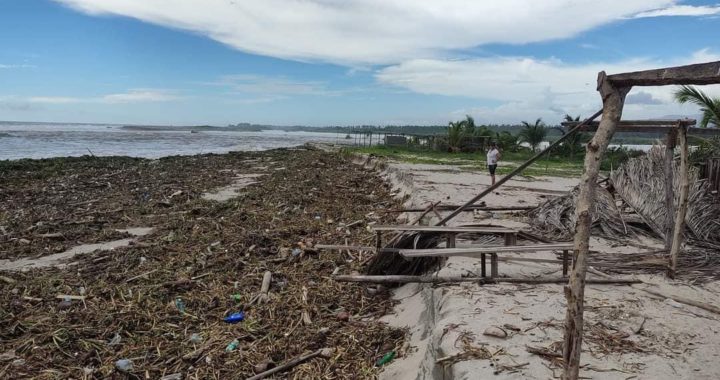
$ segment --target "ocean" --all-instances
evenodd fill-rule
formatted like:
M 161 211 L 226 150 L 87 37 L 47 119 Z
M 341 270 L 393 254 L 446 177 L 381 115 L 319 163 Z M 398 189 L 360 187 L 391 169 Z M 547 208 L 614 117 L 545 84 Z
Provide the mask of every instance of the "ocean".
M 255 151 L 297 146 L 310 142 L 338 143 L 343 144 L 347 142 L 344 134 L 308 132 L 288 132 L 277 130 L 269 130 L 258 132 L 220 131 L 202 131 L 195 133 L 185 130 L 181 131 L 163 130 L 136 130 L 126 129 L 119 125 L 105 125 L 5 122 L 0 122 L 0 160 L 31 158 L 37 159 L 42 158 L 92 155 L 101 156 L 125 156 L 153 158 L 175 155 L 189 155 L 209 153 L 225 153 L 231 151 Z

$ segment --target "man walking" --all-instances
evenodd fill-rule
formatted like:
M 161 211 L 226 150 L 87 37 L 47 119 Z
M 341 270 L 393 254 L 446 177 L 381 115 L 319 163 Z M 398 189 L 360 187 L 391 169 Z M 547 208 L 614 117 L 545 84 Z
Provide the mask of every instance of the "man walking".
M 487 153 L 487 164 L 490 175 L 492 181 L 492 185 L 495 185 L 496 180 L 495 175 L 498 160 L 500 159 L 501 155 L 495 142 L 491 142 L 490 147 Z

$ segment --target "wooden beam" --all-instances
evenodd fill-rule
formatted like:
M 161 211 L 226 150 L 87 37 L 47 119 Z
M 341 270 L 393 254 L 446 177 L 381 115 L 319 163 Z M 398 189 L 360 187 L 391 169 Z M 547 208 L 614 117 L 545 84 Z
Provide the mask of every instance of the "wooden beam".
M 583 333 L 584 295 L 588 262 L 590 228 L 592 223 L 591 206 L 595 204 L 595 194 L 600 163 L 621 118 L 625 98 L 631 87 L 619 87 L 608 81 L 605 73 L 601 72 L 598 76 L 598 87 L 603 103 L 603 115 L 598 130 L 587 145 L 584 163 L 584 170 L 579 186 L 579 192 L 576 205 L 576 223 L 574 241 L 574 257 L 568 285 L 565 289 L 567 308 L 564 327 L 563 361 L 564 365 L 562 379 L 567 380 L 578 380 Z
M 720 84 L 720 61 L 705 63 L 641 71 L 608 75 L 607 80 L 611 85 L 617 88 L 637 86 L 690 85 L 697 85 Z
M 616 133 L 644 133 L 665 134 L 677 128 L 676 127 L 662 126 L 623 126 L 616 129 Z M 687 134 L 695 136 L 720 136 L 720 128 L 687 128 Z M 598 127 L 590 126 L 579 128 L 583 132 L 595 132 Z
M 367 275 L 339 275 L 332 278 L 340 282 L 380 283 L 447 283 L 474 282 L 483 285 L 487 284 L 506 283 L 550 284 L 549 283 L 563 284 L 567 283 L 568 279 L 560 277 L 554 278 L 494 278 L 450 276 L 421 276 L 399 275 L 373 276 Z M 642 281 L 634 279 L 619 279 L 605 278 L 603 279 L 588 279 L 587 282 L 594 284 L 633 284 L 642 283 Z
M 464 211 L 472 211 L 476 210 L 483 211 L 526 211 L 531 210 L 536 208 L 538 206 L 501 206 L 497 207 L 485 206 L 478 206 L 474 205 L 466 207 Z M 404 209 L 400 209 L 386 210 L 382 212 L 389 213 L 419 212 L 426 212 L 426 208 L 406 208 Z M 439 205 L 434 208 L 439 211 L 452 210 L 457 209 L 460 205 Z
M 504 227 L 469 227 L 437 226 L 426 226 L 404 225 L 376 225 L 370 227 L 374 231 L 401 231 L 434 232 L 459 233 L 515 233 L 518 231 L 516 230 Z
M 556 243 L 554 244 L 545 244 L 518 246 L 495 246 L 472 248 L 448 248 L 426 249 L 399 249 L 398 253 L 405 257 L 434 257 L 465 256 L 473 256 L 485 253 L 494 253 L 511 252 L 515 253 L 528 252 L 536 252 L 560 250 L 573 249 L 573 244 L 569 243 Z
M 631 126 L 659 126 L 676 127 L 679 125 L 692 126 L 696 125 L 696 119 L 679 119 L 675 120 L 669 119 L 649 119 L 647 120 L 621 120 L 618 125 L 618 127 Z M 566 127 L 573 127 L 581 123 L 577 121 L 565 121 L 560 124 Z M 584 125 L 597 127 L 600 122 L 595 121 L 590 123 Z
M 666 141 L 666 145 L 664 161 L 665 181 L 664 185 L 665 189 L 666 216 L 665 225 L 665 250 L 670 252 L 672 244 L 672 238 L 674 207 L 674 187 L 673 182 L 674 172 L 673 168 L 674 150 L 677 138 L 677 130 L 674 129 L 667 133 Z

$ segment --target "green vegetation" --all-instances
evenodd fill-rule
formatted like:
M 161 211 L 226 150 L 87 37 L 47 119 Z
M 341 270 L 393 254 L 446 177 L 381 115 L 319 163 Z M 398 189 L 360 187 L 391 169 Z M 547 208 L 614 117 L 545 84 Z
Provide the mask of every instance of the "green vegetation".
M 709 96 L 702 91 L 692 86 L 681 86 L 674 94 L 676 100 L 681 104 L 692 103 L 700 107 L 703 117 L 698 127 L 705 128 L 710 124 L 720 128 L 720 98 L 713 98 Z
M 545 124 L 543 123 L 541 118 L 538 118 L 533 125 L 525 121 L 521 122 L 524 126 L 523 130 L 520 131 L 519 136 L 520 141 L 524 142 L 530 145 L 533 152 L 536 152 L 538 147 L 546 138 L 548 131 Z

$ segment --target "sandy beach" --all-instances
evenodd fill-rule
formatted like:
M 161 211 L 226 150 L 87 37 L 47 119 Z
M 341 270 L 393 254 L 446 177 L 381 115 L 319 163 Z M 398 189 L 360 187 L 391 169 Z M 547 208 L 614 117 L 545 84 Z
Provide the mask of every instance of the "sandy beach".
M 393 326 L 411 328 L 411 338 L 405 348 L 406 356 L 382 372 L 380 379 L 545 379 L 558 377 L 561 371 L 553 361 L 527 352 L 526 347 L 558 348 L 562 346 L 562 329 L 566 307 L 562 285 L 465 285 L 408 284 L 394 290 L 394 299 L 401 301 L 392 314 L 382 318 Z M 613 277 L 641 279 L 645 284 L 628 286 L 586 285 L 586 331 L 583 349 L 581 377 L 597 379 L 670 379 L 685 378 L 710 379 L 720 377 L 720 322 L 716 314 L 647 293 L 643 288 L 699 300 L 718 305 L 719 282 L 694 284 L 686 280 L 670 281 L 662 274 Z M 437 200 L 453 204 L 463 204 L 491 183 L 488 174 L 446 165 L 431 165 L 391 162 L 382 164 L 386 178 L 409 196 L 404 206 L 422 208 Z M 484 200 L 488 206 L 535 205 L 558 193 L 572 190 L 578 179 L 540 177 L 532 179 L 512 180 Z M 465 212 L 452 221 L 453 225 L 482 223 L 530 231 L 532 227 L 522 215 L 510 213 Z M 500 276 L 525 277 L 560 274 L 560 265 L 542 263 L 499 262 Z M 646 239 L 632 243 L 611 241 L 597 237 L 591 237 L 591 249 L 599 252 L 622 253 L 640 252 L 662 246 L 662 242 Z M 480 259 L 465 257 L 450 257 L 436 275 L 479 275 Z M 509 335 L 505 339 L 483 335 L 488 328 L 500 328 Z M 534 254 L 514 254 L 518 257 L 555 259 L 553 252 Z M 457 247 L 472 246 L 470 241 L 457 241 Z M 426 222 L 431 223 L 438 218 L 431 214 Z M 601 272 L 589 277 L 600 278 Z

